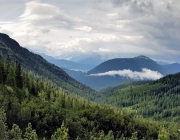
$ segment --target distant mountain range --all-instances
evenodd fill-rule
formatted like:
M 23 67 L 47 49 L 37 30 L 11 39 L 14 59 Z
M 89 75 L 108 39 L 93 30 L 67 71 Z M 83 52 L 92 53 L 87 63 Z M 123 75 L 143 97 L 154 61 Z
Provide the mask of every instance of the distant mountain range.
M 142 65 L 142 66 L 145 66 L 143 64 L 141 64 L 141 62 L 138 62 L 137 61 L 135 62 L 136 64 L 133 64 L 133 65 L 128 65 L 128 63 L 127 62 L 125 63 L 125 61 L 135 61 L 133 59 L 130 60 L 129 58 L 123 58 L 124 60 L 124 65 L 123 62 L 121 62 L 120 61 L 118 62 L 118 59 L 120 60 L 120 59 L 122 59 L 122 58 L 116 58 L 116 59 L 113 59 L 108 61 L 108 60 L 102 58 L 100 56 L 96 56 L 94 58 L 92 56 L 87 56 L 88 57 L 81 60 L 78 60 L 79 61 L 65 60 L 65 59 L 60 59 L 56 57 L 55 58 L 51 56 L 49 56 L 43 53 L 37 53 L 36 51 L 35 53 L 36 53 L 42 56 L 42 57 L 49 62 L 61 68 L 65 69 L 66 71 L 72 70 L 73 71 L 82 71 L 87 72 L 88 71 L 89 73 L 92 73 L 98 69 L 101 69 L 101 70 L 104 69 L 102 68 L 103 67 L 103 63 L 106 62 L 106 61 L 109 62 L 109 63 L 111 66 L 109 66 L 109 69 L 112 70 L 121 70 L 124 69 L 126 67 L 127 69 L 130 69 L 133 70 L 134 69 L 135 70 L 135 68 L 133 68 L 133 65 L 136 66 L 136 65 L 139 65 L 139 66 Z M 149 64 L 146 64 L 147 66 L 146 67 L 147 68 L 150 67 L 151 70 L 155 70 L 155 71 L 158 71 L 161 72 L 162 74 L 167 75 L 167 74 L 173 74 L 176 73 L 180 71 L 180 64 L 178 63 L 169 64 L 170 63 L 164 62 L 164 61 L 154 61 L 152 60 L 154 64 L 151 64 L 151 66 Z M 144 59 L 151 59 L 147 57 L 142 55 L 142 56 L 139 56 L 137 57 L 138 58 L 138 57 L 144 57 Z M 114 66 L 111 65 L 115 64 L 117 62 L 117 63 L 121 63 L 121 65 L 114 65 Z M 152 67 L 154 67 L 155 69 L 152 69 Z M 161 66 L 157 66 L 157 64 Z M 153 66 L 155 64 L 156 66 Z M 139 70 L 138 67 L 136 67 Z M 130 62 L 129 64 L 131 64 Z M 157 67 L 158 69 L 156 69 Z M 73 74 L 72 76 L 74 76 Z M 155 62 L 156 62 L 156 65 Z M 71 72 L 74 73 L 74 72 Z
M 85 84 L 97 90 L 100 90 L 108 87 L 117 85 L 121 83 L 140 80 L 155 80 L 161 78 L 161 77 L 166 75 L 175 73 L 180 71 L 180 64 L 176 63 L 167 65 L 163 65 L 163 66 L 158 64 L 153 60 L 145 56 L 136 56 L 138 57 L 130 58 L 119 58 L 108 60 L 102 63 L 94 68 L 90 70 L 86 73 L 82 72 L 78 72 L 66 69 L 64 69 L 68 74 L 80 82 Z
M 102 60 L 105 60 L 98 57 L 92 58 L 87 58 L 77 62 L 73 62 L 68 60 L 57 60 L 50 56 L 44 55 L 46 54 L 41 54 L 45 59 L 38 55 L 31 52 L 26 49 L 21 47 L 17 42 L 5 34 L 0 34 L 0 49 L 1 53 L 5 56 L 10 55 L 11 58 L 21 63 L 24 68 L 35 71 L 35 72 L 48 78 L 52 80 L 57 84 L 63 88 L 70 91 L 77 92 L 82 95 L 91 93 L 96 92 L 89 88 L 90 87 L 94 89 L 99 90 L 109 87 L 117 85 L 121 83 L 140 80 L 154 80 L 166 75 L 176 73 L 180 71 L 180 64 L 176 63 L 161 66 L 151 59 L 145 56 L 140 56 L 132 58 L 119 58 L 108 60 L 99 64 Z M 49 61 L 50 63 L 46 62 Z M 86 70 L 91 69 L 88 71 Z
M 19 62 L 22 66 L 24 68 L 28 70 L 34 71 L 34 72 L 47 78 L 62 88 L 73 93 L 86 97 L 91 93 L 91 94 L 96 93 L 96 92 L 87 86 L 78 82 L 67 74 L 65 71 L 58 67 L 53 64 L 51 64 L 44 59 L 39 55 L 35 54 L 24 48 L 19 45 L 15 40 L 11 39 L 8 35 L 0 33 L 0 52 L 2 53 L 3 57 L 7 57 L 8 54 L 12 60 L 15 60 Z
M 98 64 L 103 60 L 98 57 L 93 58 L 89 57 L 87 57 L 87 58 L 77 62 L 73 62 L 68 60 L 58 60 L 44 54 L 39 54 L 41 55 L 48 61 L 60 67 L 65 71 L 72 77 L 78 81 L 84 84 L 89 86 L 94 89 L 99 90 L 103 89 L 108 87 L 117 85 L 121 83 L 140 80 L 154 80 L 166 75 L 175 73 L 180 72 L 180 64 L 176 63 L 172 64 L 168 64 L 165 62 L 160 62 L 162 61 L 157 62 L 143 55 L 132 58 L 118 58 L 105 61 L 98 65 Z M 143 76 L 141 75 L 147 75 L 145 76 L 141 77 Z M 150 72 L 150 74 L 147 73 Z M 161 74 L 162 76 L 159 75 Z
M 156 61 L 156 63 L 162 66 L 164 65 L 168 65 L 169 63 L 162 61 Z
M 174 63 L 172 64 L 164 65 L 162 66 L 166 73 L 167 74 L 174 74 L 180 72 L 180 64 L 178 63 Z
M 82 60 L 80 60 L 76 62 L 69 60 L 55 58 L 51 56 L 49 56 L 43 53 L 37 53 L 39 54 L 45 59 L 49 62 L 61 68 L 70 69 L 68 70 L 83 71 L 87 71 L 95 67 L 101 63 L 102 61 L 99 57 L 93 58 L 89 57 Z

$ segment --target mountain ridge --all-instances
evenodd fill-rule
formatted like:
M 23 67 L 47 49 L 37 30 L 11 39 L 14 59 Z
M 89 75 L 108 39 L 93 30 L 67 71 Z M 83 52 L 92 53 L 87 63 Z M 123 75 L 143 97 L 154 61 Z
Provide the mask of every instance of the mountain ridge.
M 165 120 L 170 122 L 172 121 L 179 122 L 180 120 L 179 114 L 180 108 L 179 109 L 180 103 L 179 104 L 180 92 L 180 79 L 179 81 L 180 76 L 180 72 L 176 74 L 174 74 L 168 75 L 155 81 L 139 82 L 122 84 L 115 87 L 112 87 L 102 90 L 98 100 L 96 101 L 100 102 L 100 101 L 104 104 L 108 104 L 121 108 L 128 108 L 139 115 L 141 115 L 146 118 L 151 118 L 157 120 Z
M 27 49 L 20 46 L 18 42 L 17 42 L 13 39 L 11 39 L 8 35 L 0 33 L 0 39 L 1 45 L 0 50 L 2 50 L 4 56 L 5 55 L 10 55 L 11 58 L 18 61 L 20 63 L 21 63 L 24 68 L 35 71 L 35 72 L 48 78 L 64 89 L 68 91 L 75 92 L 73 93 L 79 94 L 83 96 L 89 96 L 90 92 L 92 94 L 96 92 L 87 86 L 78 82 L 73 78 L 69 76 L 66 72 L 53 64 L 51 64 L 44 59 L 39 55 L 35 54 L 31 52 Z
M 171 64 L 161 66 L 166 70 L 167 75 L 168 74 L 174 74 L 180 72 L 180 64 L 178 63 L 173 63 Z
M 61 68 L 64 68 L 72 70 L 87 71 L 95 67 L 97 65 L 93 64 L 83 64 L 78 62 L 70 61 L 72 60 L 58 59 L 51 56 L 46 55 L 46 54 L 41 53 L 37 53 L 40 55 L 49 62 Z
M 108 87 L 117 85 L 121 83 L 129 82 L 138 80 L 134 79 L 129 78 L 133 75 L 137 77 L 137 73 L 140 76 L 146 75 L 147 70 L 148 71 L 157 75 L 161 73 L 165 75 L 165 73 L 161 66 L 156 63 L 156 62 L 149 58 L 143 55 L 132 58 L 117 58 L 108 60 L 102 63 L 93 69 L 89 71 L 86 73 L 75 72 L 70 70 L 64 69 L 67 73 L 80 82 L 85 84 L 96 90 L 101 90 Z M 122 75 L 122 76 L 118 74 L 119 73 L 123 74 Z M 114 73 L 114 75 L 112 74 L 107 74 L 110 73 Z M 130 75 L 129 77 L 127 76 Z
M 87 72 L 89 74 L 99 73 L 103 73 L 109 71 L 116 70 L 120 70 L 129 69 L 133 71 L 140 71 L 143 69 L 141 68 L 146 68 L 151 70 L 160 72 L 161 74 L 165 74 L 164 70 L 154 61 L 151 59 L 145 56 L 141 56 L 143 55 L 132 58 L 115 58 L 104 62 L 99 65 L 93 69 Z

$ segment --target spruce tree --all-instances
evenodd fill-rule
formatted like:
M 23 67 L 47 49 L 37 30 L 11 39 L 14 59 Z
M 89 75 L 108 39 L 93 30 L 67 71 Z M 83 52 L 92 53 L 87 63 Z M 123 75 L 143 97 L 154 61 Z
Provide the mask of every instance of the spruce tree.
M 11 66 L 9 68 L 9 72 L 8 72 L 6 84 L 10 86 L 15 87 L 16 83 L 16 76 L 14 68 Z
M 14 124 L 13 124 L 12 128 L 9 133 L 9 138 L 12 140 L 22 140 L 22 131 L 19 127 L 18 125 Z
M 20 64 L 16 62 L 16 85 L 18 88 L 22 88 L 23 86 L 23 81 L 22 76 L 21 65 Z
M 3 68 L 4 70 L 3 62 L 1 58 L 1 55 L 0 57 L 0 84 L 3 84 Z
M 0 108 L 0 140 L 8 140 L 7 126 L 6 121 L 6 114 L 3 108 Z
M 33 127 L 32 126 L 31 123 L 29 123 L 26 129 L 24 136 L 24 140 L 38 140 L 38 137 L 35 130 L 31 128 Z
M 64 125 L 64 121 L 61 126 L 61 128 L 58 128 L 56 132 L 51 136 L 51 140 L 68 140 L 68 130 Z
M 158 136 L 158 140 L 170 140 L 170 135 L 168 131 L 166 131 L 166 130 L 163 126 L 162 128 L 159 132 Z

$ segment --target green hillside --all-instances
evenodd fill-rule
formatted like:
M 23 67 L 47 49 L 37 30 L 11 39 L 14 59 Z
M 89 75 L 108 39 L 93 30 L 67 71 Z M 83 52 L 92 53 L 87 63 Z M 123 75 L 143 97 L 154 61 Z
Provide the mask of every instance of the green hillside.
M 169 128 L 159 127 L 163 124 L 151 121 L 146 121 L 141 118 L 137 119 L 130 115 L 120 110 L 116 111 L 109 107 L 105 107 L 89 101 L 66 94 L 62 89 L 56 89 L 43 79 L 39 81 L 36 80 L 31 77 L 32 73 L 28 73 L 27 71 L 22 71 L 20 63 L 15 62 L 3 61 L 0 59 L 0 131 L 0 140 L 6 140 L 10 139 L 19 140 L 36 140 L 40 139 L 47 140 L 45 139 L 58 140 L 106 140 L 119 140 L 124 139 L 128 140 L 141 139 L 159 139 L 166 137 L 169 139 L 178 139 L 178 134 L 174 131 L 176 128 L 168 132 Z
M 61 69 L 49 63 L 40 56 L 29 52 L 27 49 L 20 47 L 18 43 L 4 34 L 0 34 L 0 118 L 0 140 L 74 140 L 135 140 L 139 139 L 146 140 L 171 140 L 169 139 L 180 140 L 179 130 L 180 126 L 175 122 L 179 122 L 179 82 L 180 74 L 174 75 L 170 75 L 157 81 L 149 83 L 150 82 L 129 83 L 125 85 L 118 86 L 112 90 L 111 88 L 101 93 L 96 92 L 90 88 L 78 82 L 69 76 Z M 96 99 L 99 104 L 100 102 L 113 105 L 114 106 L 104 106 L 90 101 L 90 99 Z M 145 119 L 141 115 L 149 118 L 153 118 L 160 121 Z M 118 110 L 114 105 L 123 108 Z M 165 120 L 167 122 L 162 122 L 161 120 Z M 88 100 L 83 98 L 82 97 L 88 98 Z
M 3 57 L 7 57 L 8 54 L 9 56 L 11 58 L 9 59 L 18 61 L 22 66 L 24 68 L 30 70 L 51 80 L 59 86 L 64 89 L 73 93 L 78 94 L 84 97 L 89 98 L 90 98 L 91 95 L 96 94 L 96 92 L 87 86 L 84 85 L 78 82 L 74 79 L 72 78 L 60 68 L 48 62 L 39 55 L 33 53 L 24 48 L 23 48 L 14 40 L 10 38 L 5 34 L 1 34 L 0 32 L 0 52 L 1 52 Z
M 133 83 L 118 86 L 114 88 L 110 88 L 101 92 L 102 96 L 97 100 L 99 100 L 106 104 L 109 104 L 115 106 L 119 108 L 125 108 L 132 111 L 135 114 L 141 115 L 144 117 L 148 118 L 152 118 L 156 120 L 163 120 L 171 122 L 171 121 L 176 122 L 180 122 L 180 73 L 172 75 L 169 75 L 156 81 L 144 84 L 131 84 Z

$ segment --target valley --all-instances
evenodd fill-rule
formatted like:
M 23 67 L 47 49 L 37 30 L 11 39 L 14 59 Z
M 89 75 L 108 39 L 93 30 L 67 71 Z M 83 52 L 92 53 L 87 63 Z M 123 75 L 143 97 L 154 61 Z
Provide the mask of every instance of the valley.
M 1 130 L 0 135 L 0 139 L 29 139 L 30 137 L 34 140 L 39 139 L 70 139 L 74 140 L 81 139 L 93 140 L 98 139 L 125 139 L 129 140 L 136 139 L 163 139 L 164 137 L 177 140 L 180 138 L 179 129 L 180 114 L 179 113 L 180 74 L 179 73 L 166 75 L 176 70 L 166 71 L 153 60 L 145 56 L 140 56 L 132 58 L 119 58 L 106 61 L 85 73 L 80 71 L 74 71 L 64 68 L 60 68 L 48 62 L 39 55 L 33 53 L 22 47 L 14 40 L 5 34 L 0 34 L 0 49 L 1 53 L 0 64 L 0 124 Z M 108 71 L 112 71 L 119 72 L 125 69 L 128 69 L 135 78 L 131 78 L 127 75 L 123 77 L 121 73 L 116 73 L 112 76 L 106 75 Z M 155 74 L 162 77 L 156 80 L 151 77 L 143 76 L 142 71 L 143 67 L 147 69 L 143 72 L 152 72 L 149 74 Z M 102 74 L 106 76 L 97 76 L 94 74 Z M 94 89 L 90 88 L 94 86 Z M 93 90 L 97 89 L 101 91 Z
M 0 140 L 180 140 L 180 35 L 180 1 L 176 0 L 146 0 L 40 0 L 0 0 Z

